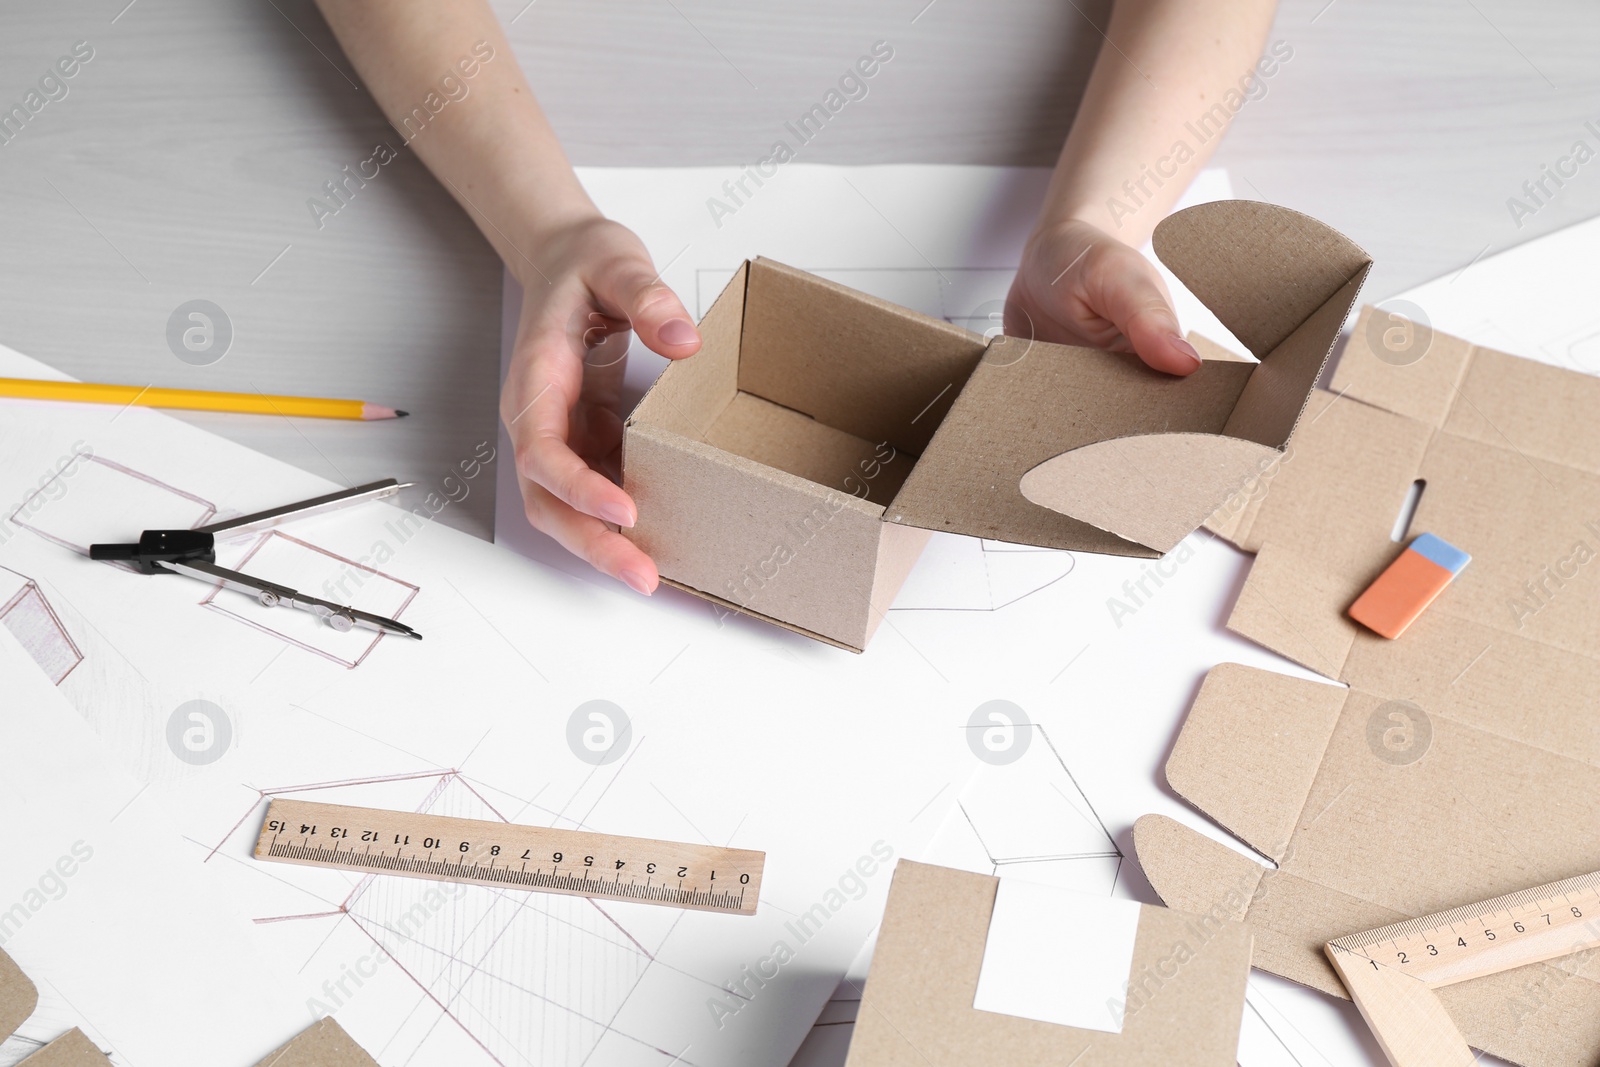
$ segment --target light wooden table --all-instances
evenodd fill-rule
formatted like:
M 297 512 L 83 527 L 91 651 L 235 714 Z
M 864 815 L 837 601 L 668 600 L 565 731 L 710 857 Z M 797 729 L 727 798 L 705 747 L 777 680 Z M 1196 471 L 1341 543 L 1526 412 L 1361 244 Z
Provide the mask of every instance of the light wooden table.
M 465 217 L 406 151 L 319 227 L 306 201 L 394 136 L 306 0 L 60 0 L 0 12 L 0 104 L 16 103 L 76 41 L 88 41 L 95 55 L 0 153 L 0 340 L 82 378 L 352 396 L 413 409 L 413 418 L 381 426 L 195 417 L 217 431 L 344 483 L 393 474 L 435 486 L 493 432 L 501 285 L 498 264 Z M 805 148 L 813 163 L 924 162 L 1048 165 L 1057 150 L 1099 42 L 1105 0 L 1041 3 L 1030 0 L 819 0 L 783 5 L 736 0 L 496 0 L 518 55 L 577 163 L 600 165 L 750 163 L 879 39 L 896 51 L 862 100 Z M 1217 160 L 1231 169 L 1238 192 L 1300 208 L 1361 239 L 1378 263 L 1367 292 L 1373 300 L 1600 211 L 1600 162 L 1590 163 L 1518 226 L 1505 203 L 1581 138 L 1600 149 L 1584 120 L 1600 118 L 1600 7 L 1578 0 L 1528 5 L 1502 0 L 1284 0 L 1273 33 L 1294 55 L 1242 111 Z M 235 330 L 230 352 L 210 367 L 182 364 L 168 347 L 167 321 L 177 307 L 198 298 L 220 305 Z M 488 535 L 493 494 L 486 478 L 441 520 Z

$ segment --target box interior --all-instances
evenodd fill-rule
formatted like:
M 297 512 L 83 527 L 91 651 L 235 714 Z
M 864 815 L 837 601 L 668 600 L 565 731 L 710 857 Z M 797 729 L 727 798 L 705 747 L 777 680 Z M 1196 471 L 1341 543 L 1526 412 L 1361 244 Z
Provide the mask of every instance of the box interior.
M 895 497 L 983 354 L 983 337 L 767 260 L 755 260 L 736 278 L 702 323 L 703 351 L 677 368 L 676 387 L 635 415 L 740 456 L 885 507 Z

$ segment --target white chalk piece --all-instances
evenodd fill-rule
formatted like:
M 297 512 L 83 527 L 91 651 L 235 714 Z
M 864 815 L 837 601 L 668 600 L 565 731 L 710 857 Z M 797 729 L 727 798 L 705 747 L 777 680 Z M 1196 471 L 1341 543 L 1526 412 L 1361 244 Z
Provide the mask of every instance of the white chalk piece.
M 1000 878 L 973 1005 L 975 1009 L 1078 1028 L 1120 1034 L 1141 908 L 1138 902 L 1080 894 L 1037 883 Z

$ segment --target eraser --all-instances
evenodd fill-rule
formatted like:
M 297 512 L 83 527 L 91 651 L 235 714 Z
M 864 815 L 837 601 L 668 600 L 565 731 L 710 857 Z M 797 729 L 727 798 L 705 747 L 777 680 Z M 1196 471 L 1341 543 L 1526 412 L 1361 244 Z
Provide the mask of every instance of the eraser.
M 1417 537 L 1379 576 L 1348 609 L 1351 618 L 1385 638 L 1394 639 L 1407 629 L 1470 561 L 1470 555 L 1432 534 L 1422 534 Z

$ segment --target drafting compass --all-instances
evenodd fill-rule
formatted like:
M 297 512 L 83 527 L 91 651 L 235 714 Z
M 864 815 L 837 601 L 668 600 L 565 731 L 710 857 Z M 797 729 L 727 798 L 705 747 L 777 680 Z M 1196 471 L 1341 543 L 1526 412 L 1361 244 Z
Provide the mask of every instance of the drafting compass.
M 215 537 L 275 527 L 285 522 L 391 496 L 412 484 L 385 480 L 192 529 L 144 530 L 136 543 L 91 545 L 90 559 L 128 563 L 143 574 L 180 574 L 255 597 L 263 606 L 296 608 L 318 616 L 334 629 L 345 633 L 356 627 L 420 639 L 421 635 L 401 622 L 305 594 L 294 589 L 216 565 Z

